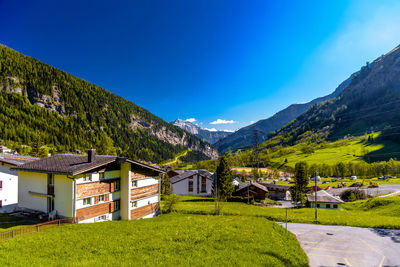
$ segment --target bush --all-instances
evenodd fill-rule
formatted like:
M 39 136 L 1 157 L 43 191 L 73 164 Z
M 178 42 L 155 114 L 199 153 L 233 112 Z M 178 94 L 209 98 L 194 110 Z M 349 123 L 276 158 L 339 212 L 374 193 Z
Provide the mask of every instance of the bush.
M 164 198 L 164 210 L 166 213 L 170 213 L 170 212 L 175 210 L 175 206 L 179 201 L 180 197 L 178 195 L 172 194 L 170 195 L 165 195 Z
M 353 201 L 367 199 L 368 197 L 364 191 L 359 189 L 348 189 L 341 193 L 341 199 L 344 201 L 351 202 Z

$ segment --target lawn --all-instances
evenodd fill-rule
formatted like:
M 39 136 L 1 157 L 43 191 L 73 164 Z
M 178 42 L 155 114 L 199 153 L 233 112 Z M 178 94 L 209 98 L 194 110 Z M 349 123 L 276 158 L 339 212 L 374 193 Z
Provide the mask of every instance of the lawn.
M 353 203 L 347 203 L 343 205 L 344 210 L 336 210 L 318 209 L 318 223 L 328 225 L 337 225 L 361 227 L 383 228 L 394 229 L 400 229 L 400 197 L 386 197 L 383 203 L 381 199 L 376 198 L 365 201 L 360 201 Z M 286 210 L 281 208 L 259 207 L 239 202 L 221 202 L 222 208 L 221 214 L 226 215 L 249 216 L 266 218 L 275 221 L 285 221 Z M 181 213 L 194 214 L 213 214 L 215 211 L 215 204 L 211 198 L 189 197 L 183 197 L 180 202 L 176 205 L 176 211 Z M 288 209 L 288 221 L 300 223 L 314 223 L 314 214 L 315 210 L 310 208 L 303 208 L 299 209 Z
M 189 215 L 173 213 L 159 216 L 153 219 L 130 221 L 118 221 L 98 223 L 69 225 L 0 242 L 0 266 L 10 265 L 15 266 L 50 266 L 54 265 L 63 266 L 89 266 L 111 264 L 127 266 L 225 266 L 308 266 L 308 258 L 293 235 L 278 225 L 263 218 L 236 216 Z

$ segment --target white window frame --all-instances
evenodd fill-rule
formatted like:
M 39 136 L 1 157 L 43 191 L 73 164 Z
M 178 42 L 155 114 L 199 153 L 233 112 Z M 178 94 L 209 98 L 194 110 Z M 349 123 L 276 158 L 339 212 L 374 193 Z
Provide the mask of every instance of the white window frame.
M 92 204 L 92 200 L 89 196 L 88 198 L 84 198 L 83 201 L 83 206 L 88 206 Z
M 99 202 L 105 202 L 106 201 L 106 197 L 104 193 L 103 195 L 99 195 Z
M 88 182 L 92 181 L 92 174 L 84 174 L 83 176 L 83 180 L 84 182 Z
M 132 188 L 137 188 L 138 186 L 138 181 L 136 180 L 132 180 L 134 181 L 131 181 Z
M 120 191 L 120 180 L 116 180 L 114 183 L 114 192 Z
M 131 208 L 137 208 L 138 204 L 138 202 L 136 201 L 131 201 Z
M 105 179 L 105 172 L 99 172 L 99 179 Z

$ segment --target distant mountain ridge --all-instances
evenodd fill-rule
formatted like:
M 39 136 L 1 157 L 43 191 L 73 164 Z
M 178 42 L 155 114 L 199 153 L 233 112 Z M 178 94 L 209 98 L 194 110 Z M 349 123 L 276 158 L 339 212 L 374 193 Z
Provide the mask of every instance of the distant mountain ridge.
M 170 123 L 181 128 L 197 136 L 203 140 L 211 144 L 213 144 L 231 134 L 233 134 L 231 132 L 221 131 L 212 131 L 208 129 L 202 128 L 190 122 L 181 119 L 177 119 L 174 121 Z
M 399 132 L 400 121 L 400 45 L 393 49 L 393 50 L 362 67 L 360 71 L 355 74 L 350 84 L 346 86 L 340 95 L 334 99 L 314 106 L 302 114 L 291 123 L 285 126 L 276 132 L 276 137 L 284 141 L 288 144 L 293 144 L 304 138 L 311 135 L 320 139 L 337 139 L 349 135 L 358 136 L 370 133 L 376 131 L 382 131 L 382 138 L 400 142 L 400 130 Z
M 276 131 L 306 111 L 315 104 L 338 97 L 343 90 L 350 84 L 353 78 L 358 73 L 354 73 L 337 87 L 333 93 L 322 97 L 317 98 L 309 102 L 305 103 L 293 104 L 266 119 L 257 121 L 258 122 L 242 128 L 214 144 L 218 151 L 222 153 L 230 150 L 234 151 L 240 148 L 250 147 L 254 142 L 253 132 L 258 130 L 258 137 L 260 143 L 268 139 L 268 132 Z

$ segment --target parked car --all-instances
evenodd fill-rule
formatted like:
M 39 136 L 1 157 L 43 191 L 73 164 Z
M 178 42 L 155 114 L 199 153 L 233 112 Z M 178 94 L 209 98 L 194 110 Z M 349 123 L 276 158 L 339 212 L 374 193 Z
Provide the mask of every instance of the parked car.
M 325 184 L 331 182 L 329 181 L 322 181 L 322 184 Z
M 387 176 L 382 176 L 377 179 L 381 180 L 385 180 L 388 179 Z
M 291 179 L 292 178 L 288 177 L 287 176 L 286 181 L 291 181 Z
M 357 180 L 357 176 L 352 176 L 351 175 L 350 180 Z
M 339 180 L 338 178 L 333 178 L 332 177 L 331 182 L 335 182 Z
M 391 176 L 388 178 L 395 179 L 398 177 L 396 176 Z
M 319 181 L 321 180 L 320 176 L 318 176 L 309 178 L 311 181 L 315 181 L 315 178 L 318 182 Z

